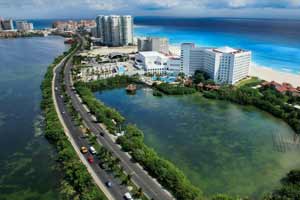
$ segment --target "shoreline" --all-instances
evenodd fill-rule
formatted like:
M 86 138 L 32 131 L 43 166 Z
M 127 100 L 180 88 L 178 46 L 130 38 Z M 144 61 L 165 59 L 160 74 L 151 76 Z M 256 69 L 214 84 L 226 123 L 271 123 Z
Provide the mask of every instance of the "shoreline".
M 294 74 L 293 73 L 280 71 L 267 66 L 262 66 L 253 62 L 252 61 L 249 75 L 252 76 L 257 77 L 264 80 L 269 81 L 275 81 L 280 83 L 287 82 L 291 84 L 295 87 L 300 86 L 300 75 Z M 171 53 L 175 54 L 176 55 L 180 55 L 180 47 L 175 45 L 170 45 L 169 48 Z
M 270 82 L 271 81 L 275 81 L 280 83 L 287 82 L 291 84 L 295 87 L 300 86 L 300 75 L 294 74 L 288 72 L 284 72 L 274 69 L 270 67 L 260 66 L 252 62 L 250 72 L 250 76 L 255 76 L 259 78 Z

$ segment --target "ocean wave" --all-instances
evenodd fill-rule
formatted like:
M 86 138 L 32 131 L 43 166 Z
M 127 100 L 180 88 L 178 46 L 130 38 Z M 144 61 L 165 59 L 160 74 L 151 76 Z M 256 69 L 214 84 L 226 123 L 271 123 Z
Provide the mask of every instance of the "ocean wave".
M 292 69 L 286 68 L 273 67 L 269 66 L 261 65 L 257 63 L 253 62 L 251 64 L 251 68 L 262 68 L 267 70 L 271 70 L 274 71 L 287 73 L 296 75 L 300 75 L 300 71 L 296 71 Z
M 282 71 L 291 72 L 292 72 L 292 70 L 287 68 L 281 68 Z

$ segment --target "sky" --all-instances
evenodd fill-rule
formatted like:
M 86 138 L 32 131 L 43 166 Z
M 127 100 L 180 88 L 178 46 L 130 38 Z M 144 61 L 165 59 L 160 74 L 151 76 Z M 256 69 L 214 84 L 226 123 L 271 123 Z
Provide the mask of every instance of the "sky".
M 7 18 L 21 19 L 62 18 L 95 18 L 96 15 L 101 14 L 130 14 L 136 16 L 158 16 L 191 17 L 234 17 L 267 18 L 287 18 L 300 19 L 300 0 L 0 0 L 0 16 Z

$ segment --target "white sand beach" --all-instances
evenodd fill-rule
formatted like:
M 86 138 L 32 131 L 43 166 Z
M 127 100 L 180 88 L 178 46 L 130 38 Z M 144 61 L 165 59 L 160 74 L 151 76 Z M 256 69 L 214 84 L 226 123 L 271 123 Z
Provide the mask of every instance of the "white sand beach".
M 280 83 L 285 82 L 287 82 L 291 84 L 295 87 L 300 86 L 300 74 L 298 75 L 286 72 L 278 71 L 268 67 L 262 66 L 260 66 L 254 63 L 252 63 L 250 71 L 250 76 L 255 76 L 261 79 L 268 81 L 275 81 Z M 171 47 L 170 45 L 170 50 L 172 53 L 176 55 L 180 55 L 180 48 L 181 47 L 172 45 Z
M 300 75 L 293 74 L 291 73 L 278 71 L 271 68 L 260 66 L 253 63 L 251 67 L 251 70 L 250 75 L 253 76 L 260 77 L 258 78 L 263 79 L 267 81 L 275 81 L 280 83 L 284 82 L 287 82 L 291 84 L 295 87 L 298 86 L 300 86 Z

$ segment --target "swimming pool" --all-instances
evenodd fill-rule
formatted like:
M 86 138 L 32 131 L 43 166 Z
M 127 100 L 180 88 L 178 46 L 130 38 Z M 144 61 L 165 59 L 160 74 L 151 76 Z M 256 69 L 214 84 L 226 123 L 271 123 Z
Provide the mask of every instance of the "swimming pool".
M 118 69 L 118 73 L 121 75 L 125 73 L 125 71 L 126 71 L 124 66 L 119 66 Z
M 160 77 L 160 80 L 163 82 L 168 83 L 172 83 L 176 81 L 176 77 L 172 76 L 162 76 L 164 77 Z

